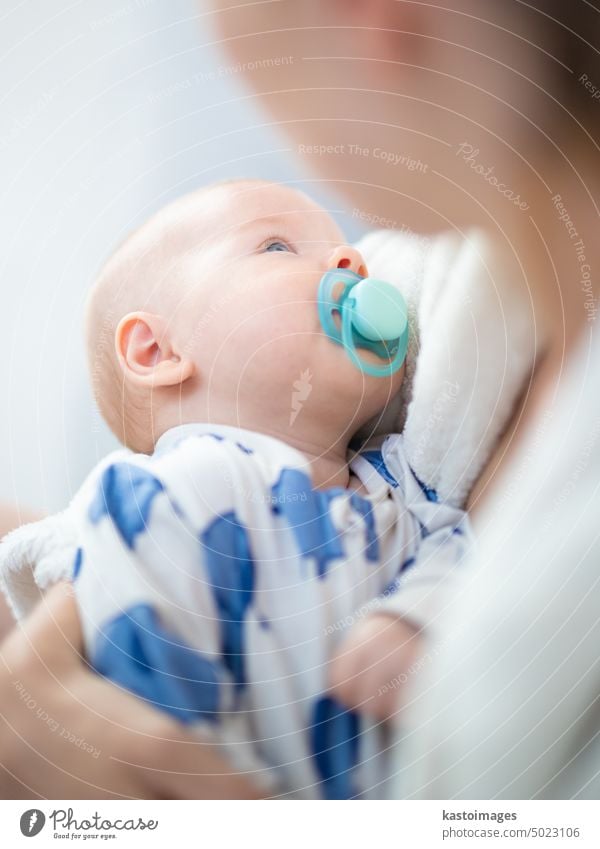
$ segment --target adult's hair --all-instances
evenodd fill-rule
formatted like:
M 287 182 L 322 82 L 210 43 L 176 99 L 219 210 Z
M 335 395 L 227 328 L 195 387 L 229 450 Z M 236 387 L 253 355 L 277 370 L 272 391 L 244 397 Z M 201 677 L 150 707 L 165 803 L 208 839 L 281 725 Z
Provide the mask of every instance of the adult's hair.
M 548 59 L 548 91 L 589 130 L 593 130 L 600 120 L 600 3 L 587 0 L 510 0 L 511 4 L 518 5 L 531 20 L 535 44 L 553 57 Z

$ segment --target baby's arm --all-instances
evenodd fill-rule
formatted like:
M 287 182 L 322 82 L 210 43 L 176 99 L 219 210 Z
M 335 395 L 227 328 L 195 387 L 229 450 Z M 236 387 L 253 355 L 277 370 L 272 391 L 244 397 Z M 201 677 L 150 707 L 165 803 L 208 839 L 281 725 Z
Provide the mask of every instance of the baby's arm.
M 437 615 L 447 584 L 452 578 L 452 567 L 459 562 L 461 552 L 459 542 L 448 541 L 436 552 L 431 544 L 421 549 L 415 562 L 408 568 L 414 571 L 404 586 L 400 583 L 398 590 L 389 597 L 383 598 L 377 611 L 353 627 L 331 663 L 330 684 L 334 695 L 346 706 L 383 719 L 391 717 L 398 709 L 404 684 L 408 683 L 413 673 L 422 667 L 420 659 L 424 649 L 423 631 Z

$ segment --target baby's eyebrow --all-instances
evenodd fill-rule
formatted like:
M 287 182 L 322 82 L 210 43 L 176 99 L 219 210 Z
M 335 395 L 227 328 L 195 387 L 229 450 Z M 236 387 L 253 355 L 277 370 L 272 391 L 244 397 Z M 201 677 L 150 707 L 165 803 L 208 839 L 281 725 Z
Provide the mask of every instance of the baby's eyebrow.
M 261 217 L 248 219 L 242 222 L 220 228 L 207 236 L 203 243 L 204 248 L 213 245 L 218 245 L 222 243 L 232 236 L 243 236 L 247 233 L 272 230 L 273 231 L 279 231 L 282 237 L 287 236 L 291 229 L 289 220 L 287 215 L 279 214 L 269 214 Z
M 271 214 L 256 218 L 249 219 L 235 228 L 239 232 L 245 232 L 250 230 L 266 229 L 276 227 L 288 226 L 290 222 L 290 216 L 281 214 Z M 292 209 L 289 213 L 293 213 Z

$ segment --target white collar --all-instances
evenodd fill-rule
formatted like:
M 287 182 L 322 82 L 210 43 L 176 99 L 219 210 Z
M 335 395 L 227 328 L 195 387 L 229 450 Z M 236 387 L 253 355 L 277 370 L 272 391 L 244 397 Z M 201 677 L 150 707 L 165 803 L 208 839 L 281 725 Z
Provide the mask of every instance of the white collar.
M 282 440 L 272 436 L 233 425 L 199 422 L 179 425 L 171 428 L 163 433 L 156 442 L 154 453 L 163 453 L 185 438 L 193 435 L 210 434 L 238 443 L 243 447 L 259 453 L 263 456 L 283 464 L 303 469 L 310 475 L 308 459 L 305 455 Z

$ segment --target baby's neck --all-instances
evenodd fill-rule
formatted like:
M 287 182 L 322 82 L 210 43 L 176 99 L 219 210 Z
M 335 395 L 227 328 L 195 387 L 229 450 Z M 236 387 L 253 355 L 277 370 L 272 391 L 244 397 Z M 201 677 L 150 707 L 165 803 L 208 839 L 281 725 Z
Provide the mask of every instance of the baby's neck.
M 288 429 L 279 429 L 275 426 L 268 426 L 260 425 L 249 428 L 281 440 L 304 455 L 310 464 L 310 474 L 314 489 L 325 489 L 337 486 L 347 488 L 350 484 L 350 472 L 348 464 L 348 444 L 351 434 L 336 440 L 332 437 L 330 431 L 323 428 L 319 430 L 318 438 L 294 426 Z
M 315 489 L 326 489 L 337 486 L 347 488 L 350 484 L 350 473 L 347 456 L 348 448 L 347 441 L 328 446 L 314 443 L 295 434 L 278 435 L 276 432 L 268 434 L 280 438 L 289 445 L 302 453 L 309 460 L 311 480 Z
M 160 410 L 161 416 L 157 416 L 155 433 L 160 434 L 175 424 L 202 422 L 244 429 L 275 438 L 301 453 L 308 461 L 312 484 L 315 489 L 326 489 L 334 487 L 352 488 L 356 487 L 356 477 L 351 475 L 348 463 L 349 444 L 354 434 L 361 426 L 367 414 L 361 416 L 349 414 L 342 403 L 328 405 L 327 410 L 311 411 L 304 409 L 294 419 L 287 408 L 281 414 L 275 403 L 268 407 L 268 402 L 261 407 L 238 400 L 234 403 L 227 397 L 221 399 L 212 393 L 210 405 L 202 403 L 203 399 L 196 394 L 189 405 L 163 405 Z

